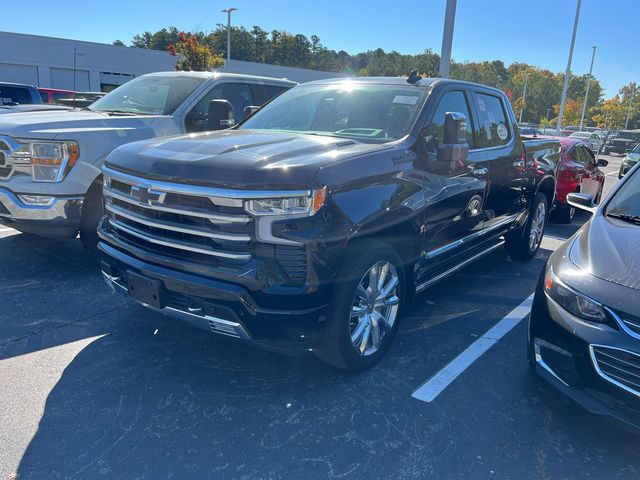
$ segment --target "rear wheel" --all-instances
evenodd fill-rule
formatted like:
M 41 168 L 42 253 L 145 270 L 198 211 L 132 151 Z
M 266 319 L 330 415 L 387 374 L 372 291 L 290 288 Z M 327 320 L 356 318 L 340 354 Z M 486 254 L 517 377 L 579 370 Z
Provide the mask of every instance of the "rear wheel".
M 99 238 L 97 234 L 97 228 L 100 220 L 104 214 L 102 195 L 102 179 L 100 178 L 93 183 L 85 196 L 82 209 L 82 214 L 80 226 L 80 239 L 83 246 L 86 251 L 93 255 L 97 254 L 97 245 Z
M 370 368 L 382 358 L 392 342 L 398 327 L 398 314 L 404 289 L 401 260 L 397 252 L 386 244 L 376 241 L 366 241 L 357 243 L 357 248 L 350 249 L 340 273 L 340 282 L 336 284 L 329 308 L 328 317 L 322 332 L 322 343 L 316 354 L 323 361 L 341 369 L 353 371 L 360 371 Z
M 534 199 L 528 219 L 524 227 L 509 233 L 506 238 L 506 244 L 507 250 L 511 257 L 518 260 L 528 260 L 534 257 L 539 248 L 543 238 L 548 216 L 548 212 L 546 196 L 539 192 Z
M 558 206 L 556 210 L 553 212 L 554 220 L 558 222 L 558 223 L 569 224 L 573 222 L 576 212 L 575 208 L 567 204 L 563 204 Z

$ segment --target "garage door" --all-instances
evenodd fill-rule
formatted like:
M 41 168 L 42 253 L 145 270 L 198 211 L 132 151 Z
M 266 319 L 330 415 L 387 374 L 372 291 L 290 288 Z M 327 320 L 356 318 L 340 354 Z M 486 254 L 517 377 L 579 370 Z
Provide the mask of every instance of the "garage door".
M 38 72 L 36 66 L 30 66 L 0 63 L 0 82 L 7 82 L 28 84 L 38 86 Z
M 73 89 L 74 85 L 73 78 L 73 69 L 53 68 L 50 69 L 51 81 L 51 88 L 69 89 Z M 89 72 L 85 70 L 76 70 L 76 91 L 89 91 Z

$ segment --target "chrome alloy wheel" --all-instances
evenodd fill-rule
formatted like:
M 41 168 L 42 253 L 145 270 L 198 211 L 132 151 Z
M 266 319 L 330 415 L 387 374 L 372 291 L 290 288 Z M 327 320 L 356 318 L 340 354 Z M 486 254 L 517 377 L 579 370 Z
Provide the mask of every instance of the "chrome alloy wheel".
M 541 201 L 536 208 L 532 221 L 530 230 L 529 243 L 529 247 L 532 252 L 536 250 L 542 241 L 546 219 L 546 208 L 545 204 Z
M 382 340 L 392 329 L 396 320 L 399 307 L 398 289 L 399 285 L 399 276 L 393 264 L 387 261 L 381 261 L 372 266 L 362 278 L 359 283 L 354 296 L 351 309 L 350 328 L 351 341 L 354 348 L 361 356 L 369 356 L 378 351 Z

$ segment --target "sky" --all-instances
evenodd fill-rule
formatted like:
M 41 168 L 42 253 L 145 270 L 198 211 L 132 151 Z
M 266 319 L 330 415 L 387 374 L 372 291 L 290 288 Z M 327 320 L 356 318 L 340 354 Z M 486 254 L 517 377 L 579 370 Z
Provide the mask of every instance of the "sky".
M 232 25 L 250 28 L 256 24 L 269 32 L 273 29 L 318 36 L 327 48 L 353 53 L 381 48 L 407 54 L 419 53 L 428 48 L 440 53 L 446 0 L 405 0 L 399 1 L 363 0 L 183 0 L 179 2 L 159 0 L 110 0 L 106 2 L 88 2 L 84 0 L 58 0 L 55 4 L 48 0 L 29 0 L 28 15 L 23 8 L 12 8 L 16 0 L 0 0 L 0 5 L 4 4 L 0 30 L 108 43 L 116 39 L 129 43 L 135 34 L 171 26 L 187 31 L 212 31 L 218 23 L 226 24 L 226 15 L 220 11 L 228 7 L 239 8 L 232 16 Z M 501 59 L 507 65 L 513 61 L 529 63 L 559 73 L 566 69 L 577 0 L 458 0 L 452 54 L 454 60 L 463 62 Z M 598 46 L 593 74 L 602 82 L 607 97 L 615 95 L 620 87 L 632 81 L 640 81 L 638 22 L 640 15 L 640 0 L 583 0 L 572 67 L 576 74 L 588 73 L 593 44 Z

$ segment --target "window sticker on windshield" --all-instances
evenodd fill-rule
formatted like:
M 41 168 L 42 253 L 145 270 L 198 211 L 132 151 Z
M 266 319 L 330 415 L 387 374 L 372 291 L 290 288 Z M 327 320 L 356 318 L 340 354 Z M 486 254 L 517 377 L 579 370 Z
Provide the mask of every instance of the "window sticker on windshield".
M 482 111 L 486 111 L 486 107 L 484 102 L 483 100 L 478 98 L 477 101 L 478 108 Z
M 414 105 L 418 102 L 418 97 L 414 96 L 410 96 L 396 95 L 393 101 L 394 104 Z

